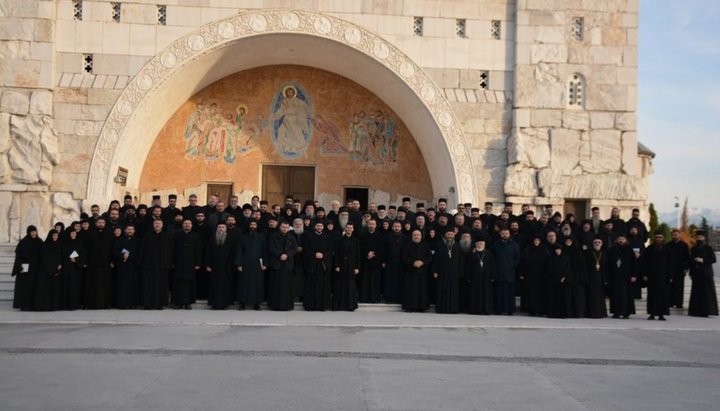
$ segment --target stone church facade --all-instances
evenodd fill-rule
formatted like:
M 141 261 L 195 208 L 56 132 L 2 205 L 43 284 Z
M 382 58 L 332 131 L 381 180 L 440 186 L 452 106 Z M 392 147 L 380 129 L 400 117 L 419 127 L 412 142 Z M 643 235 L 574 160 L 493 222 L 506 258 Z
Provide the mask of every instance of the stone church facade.
M 601 206 L 603 218 L 616 205 L 626 218 L 636 206 L 646 216 L 653 153 L 638 142 L 636 123 L 637 89 L 638 0 L 116 0 L 0 0 L 0 242 L 16 242 L 30 223 L 47 230 L 54 221 L 70 222 L 95 202 L 103 207 L 129 193 L 139 202 L 148 202 L 152 194 L 178 193 L 181 205 L 190 193 L 206 196 L 212 183 L 222 182 L 242 199 L 274 192 L 268 167 L 311 168 L 309 193 L 324 203 L 343 198 L 343 190 L 360 187 L 367 190 L 368 200 L 392 205 L 405 196 L 431 203 L 446 196 L 453 207 L 458 202 L 513 202 L 517 211 L 522 203 L 588 214 L 593 206 Z

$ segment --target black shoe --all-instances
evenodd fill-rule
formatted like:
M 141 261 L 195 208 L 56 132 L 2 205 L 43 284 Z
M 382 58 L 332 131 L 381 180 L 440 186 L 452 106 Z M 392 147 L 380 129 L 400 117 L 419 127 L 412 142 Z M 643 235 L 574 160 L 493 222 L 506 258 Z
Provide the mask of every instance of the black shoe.
M 650 315 L 647 319 L 648 320 L 655 320 L 655 316 L 654 315 Z
M 184 309 L 189 310 L 193 309 L 191 308 L 193 307 L 189 304 L 188 304 L 184 306 Z
M 658 320 L 662 321 L 666 321 L 666 318 L 665 317 L 661 315 L 662 316 L 659 316 Z
M 238 307 L 238 310 L 243 311 L 245 310 L 245 308 L 244 304 L 240 304 Z
M 620 316 L 616 314 L 612 315 L 613 320 L 614 319 L 616 319 L 620 318 Z
M 629 319 L 629 316 L 628 315 L 620 317 L 623 319 L 627 319 L 625 320 Z
M 261 309 L 259 304 L 255 304 L 254 306 L 254 310 L 258 311 L 262 310 Z

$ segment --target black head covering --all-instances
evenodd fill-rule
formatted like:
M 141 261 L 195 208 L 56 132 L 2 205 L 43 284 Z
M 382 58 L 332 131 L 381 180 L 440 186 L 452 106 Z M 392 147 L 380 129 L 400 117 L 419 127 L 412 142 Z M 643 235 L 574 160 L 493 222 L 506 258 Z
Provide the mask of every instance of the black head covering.
M 29 225 L 26 230 L 26 234 L 30 234 L 33 231 L 38 231 L 36 226 L 32 225 Z

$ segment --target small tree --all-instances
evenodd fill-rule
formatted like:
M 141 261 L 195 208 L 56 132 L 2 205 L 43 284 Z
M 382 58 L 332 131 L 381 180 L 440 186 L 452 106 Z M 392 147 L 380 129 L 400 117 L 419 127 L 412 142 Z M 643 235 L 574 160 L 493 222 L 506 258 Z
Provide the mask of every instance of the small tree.
M 706 231 L 707 235 L 706 235 L 708 242 L 711 231 L 706 217 L 702 216 L 701 219 L 699 226 L 699 229 L 702 230 Z
M 662 233 L 668 242 L 671 236 L 671 229 L 668 225 L 667 223 L 662 223 L 660 224 L 659 224 L 655 231 L 650 231 L 654 234 L 653 235 L 657 233 Z
M 659 225 L 657 212 L 653 203 L 650 203 L 649 208 L 650 219 L 649 220 L 649 229 L 650 233 L 656 233 Z

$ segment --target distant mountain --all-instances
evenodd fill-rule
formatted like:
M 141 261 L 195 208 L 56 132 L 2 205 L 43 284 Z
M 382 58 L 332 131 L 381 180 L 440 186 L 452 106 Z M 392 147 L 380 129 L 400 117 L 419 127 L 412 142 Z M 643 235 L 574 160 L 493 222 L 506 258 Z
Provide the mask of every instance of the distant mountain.
M 712 227 L 720 227 L 720 209 L 698 208 L 689 208 L 688 215 L 689 213 L 689 223 L 698 225 L 700 222 L 702 217 L 704 217 L 708 220 L 708 224 Z M 658 214 L 658 218 L 661 223 L 664 222 L 673 228 L 677 223 L 677 211 L 671 211 L 669 212 L 661 212 Z M 682 207 L 679 211 L 682 212 Z

